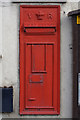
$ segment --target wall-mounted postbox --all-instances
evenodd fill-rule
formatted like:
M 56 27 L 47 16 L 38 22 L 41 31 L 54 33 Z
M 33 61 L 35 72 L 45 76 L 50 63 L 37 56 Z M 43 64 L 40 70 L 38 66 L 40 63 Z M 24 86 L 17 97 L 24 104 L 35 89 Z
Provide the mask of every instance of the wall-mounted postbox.
M 22 5 L 20 7 L 20 114 L 59 114 L 60 112 L 60 6 L 44 6 L 34 6 L 28 5 L 30 6 Z

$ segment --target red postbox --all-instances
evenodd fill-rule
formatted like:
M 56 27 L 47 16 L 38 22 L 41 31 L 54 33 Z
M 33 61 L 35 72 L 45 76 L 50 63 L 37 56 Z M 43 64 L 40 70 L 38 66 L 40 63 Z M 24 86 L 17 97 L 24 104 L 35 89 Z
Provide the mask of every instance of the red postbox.
M 46 5 L 41 6 L 37 5 L 36 6 L 32 5 L 26 6 L 28 5 L 21 5 L 20 8 L 20 114 L 59 114 L 60 112 L 60 6 Z

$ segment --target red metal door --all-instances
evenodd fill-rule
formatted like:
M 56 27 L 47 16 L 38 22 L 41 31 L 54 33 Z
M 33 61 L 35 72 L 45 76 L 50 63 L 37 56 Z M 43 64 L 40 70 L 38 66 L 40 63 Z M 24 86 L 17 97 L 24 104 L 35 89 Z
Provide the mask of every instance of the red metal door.
M 60 112 L 60 6 L 31 6 L 21 5 L 20 8 L 20 114 L 59 114 Z

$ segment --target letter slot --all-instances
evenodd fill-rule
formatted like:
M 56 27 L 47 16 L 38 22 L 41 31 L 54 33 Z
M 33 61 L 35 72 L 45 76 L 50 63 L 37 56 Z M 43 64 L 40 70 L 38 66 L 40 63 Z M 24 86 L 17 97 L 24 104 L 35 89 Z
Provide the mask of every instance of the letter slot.
M 24 32 L 28 34 L 54 34 L 56 31 L 56 27 L 24 27 Z

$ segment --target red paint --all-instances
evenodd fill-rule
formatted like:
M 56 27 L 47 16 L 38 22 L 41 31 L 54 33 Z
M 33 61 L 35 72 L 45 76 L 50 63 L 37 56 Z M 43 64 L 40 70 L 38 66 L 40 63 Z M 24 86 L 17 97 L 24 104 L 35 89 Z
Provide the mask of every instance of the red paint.
M 60 114 L 60 6 L 49 6 L 51 5 L 43 6 L 37 6 L 39 5 L 34 6 L 28 5 L 30 6 L 25 5 L 21 5 L 20 8 L 20 114 Z

